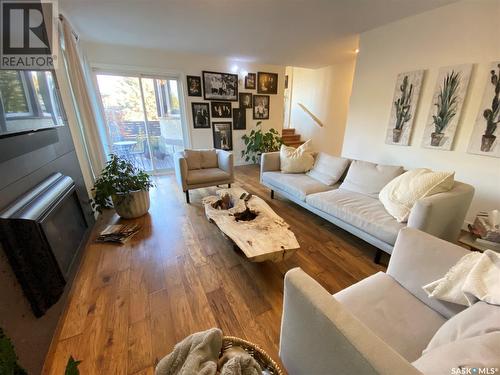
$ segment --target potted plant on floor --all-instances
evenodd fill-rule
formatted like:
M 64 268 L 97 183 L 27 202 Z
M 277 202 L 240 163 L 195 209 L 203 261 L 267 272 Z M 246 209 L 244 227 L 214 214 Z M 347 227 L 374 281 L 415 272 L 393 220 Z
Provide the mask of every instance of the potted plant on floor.
M 272 128 L 268 132 L 263 132 L 261 126 L 262 122 L 260 120 L 256 125 L 256 129 L 251 130 L 250 134 L 244 134 L 242 138 L 245 144 L 245 149 L 241 153 L 242 157 L 244 157 L 247 162 L 251 160 L 254 164 L 259 162 L 261 153 L 278 151 L 283 143 L 282 139 L 279 134 L 278 131 Z
M 437 107 L 437 111 L 436 115 L 432 115 L 435 128 L 435 132 L 431 133 L 431 146 L 439 147 L 444 136 L 444 131 L 452 119 L 456 114 L 457 110 L 458 100 L 457 92 L 459 87 L 461 77 L 459 72 L 451 71 L 444 79 L 442 86 L 435 105 Z
M 95 211 L 100 212 L 104 209 L 114 207 L 118 215 L 123 218 L 128 219 L 139 217 L 147 213 L 150 206 L 149 189 L 154 186 L 149 175 L 126 160 L 112 154 L 100 176 L 96 181 L 92 190 L 94 195 L 91 201 L 92 207 Z
M 497 128 L 497 125 L 500 121 L 500 101 L 499 97 L 500 93 L 500 64 L 498 64 L 499 71 L 498 74 L 493 70 L 491 72 L 491 82 L 495 89 L 491 109 L 484 110 L 483 115 L 486 121 L 486 127 L 485 132 L 482 136 L 481 151 L 486 152 L 490 152 L 491 148 L 495 141 L 496 137 L 494 134 Z
M 405 76 L 402 83 L 400 87 L 401 95 L 394 103 L 396 111 L 396 119 L 395 126 L 393 130 L 393 142 L 397 144 L 400 140 L 404 125 L 411 119 L 411 102 L 413 90 L 413 84 L 408 85 L 408 76 Z

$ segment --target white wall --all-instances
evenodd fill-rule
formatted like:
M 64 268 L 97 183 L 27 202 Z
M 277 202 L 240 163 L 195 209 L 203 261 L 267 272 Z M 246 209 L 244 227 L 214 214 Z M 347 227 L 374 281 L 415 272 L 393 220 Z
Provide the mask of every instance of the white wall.
M 291 80 L 290 101 L 291 105 L 290 112 L 289 127 L 296 129 L 296 133 L 301 134 L 303 140 L 312 139 L 312 146 L 315 151 L 323 151 L 333 155 L 340 155 L 343 142 L 355 65 L 355 59 L 354 54 L 351 60 L 341 63 L 317 69 L 298 68 L 298 67 L 289 68 Z M 324 127 L 320 127 L 298 104 L 300 103 L 308 108 L 322 123 Z
M 234 65 L 238 66 L 240 72 L 246 71 L 254 73 L 260 72 L 273 72 L 279 74 L 279 87 L 277 95 L 271 95 L 269 120 L 263 120 L 263 129 L 274 128 L 281 132 L 283 121 L 283 102 L 284 78 L 285 66 L 263 65 L 226 58 L 219 58 L 201 55 L 175 53 L 159 50 L 137 48 L 115 45 L 107 45 L 84 42 L 83 47 L 87 55 L 88 60 L 91 66 L 106 67 L 113 66 L 117 68 L 121 67 L 126 70 L 135 70 L 139 72 L 162 74 L 171 73 L 179 75 L 186 95 L 186 75 L 201 75 L 202 70 L 226 72 L 231 72 Z M 184 99 L 190 139 L 192 148 L 213 148 L 213 142 L 212 129 L 193 129 L 191 109 L 191 102 L 205 102 L 201 97 L 190 97 L 185 95 Z M 233 130 L 233 148 L 235 164 L 244 164 L 241 154 L 244 144 L 240 137 L 246 132 L 243 130 Z M 252 111 L 247 109 L 247 133 L 258 121 L 252 119 Z M 240 74 L 239 92 L 251 92 L 256 95 L 256 90 L 244 90 L 244 76 Z M 238 102 L 233 102 L 233 108 L 238 108 Z
M 427 167 L 437 170 L 456 170 L 456 179 L 472 184 L 477 190 L 466 220 L 471 222 L 478 211 L 500 208 L 500 159 L 466 153 L 467 147 L 486 84 L 490 62 L 500 59 L 499 27 L 500 0 L 474 0 L 457 3 L 399 21 L 360 35 L 360 51 L 357 62 L 346 131 L 342 154 L 346 157 L 363 159 L 375 162 L 403 165 L 408 168 Z M 427 116 L 430 109 L 433 91 L 439 67 L 474 62 L 473 72 L 452 151 L 444 151 L 425 149 L 420 146 Z M 425 76 L 411 140 L 409 147 L 384 144 L 386 129 L 389 119 L 395 80 L 398 73 L 417 69 L 426 69 Z

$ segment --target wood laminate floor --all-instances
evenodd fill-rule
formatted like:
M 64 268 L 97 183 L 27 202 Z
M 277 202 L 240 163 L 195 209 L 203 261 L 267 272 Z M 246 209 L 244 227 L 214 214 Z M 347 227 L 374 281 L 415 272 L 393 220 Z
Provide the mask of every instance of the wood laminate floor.
M 242 337 L 257 343 L 277 360 L 283 292 L 283 276 L 287 270 L 298 266 L 318 280 L 331 294 L 385 268 L 372 262 L 375 248 L 289 201 L 277 194 L 274 200 L 269 199 L 269 190 L 260 185 L 257 166 L 236 167 L 236 185 L 262 197 L 289 223 L 301 246 L 300 250 L 289 259 L 280 263 L 250 263 L 241 255 L 234 251 L 232 245 L 215 226 L 207 221 L 201 203 L 201 197 L 214 193 L 214 188 L 201 189 L 191 192 L 191 205 L 187 205 L 173 175 L 155 177 L 157 187 L 151 191 L 151 208 L 149 214 L 137 220 L 142 226 L 142 231 L 126 244 L 121 246 L 89 242 L 84 251 L 83 259 L 70 296 L 66 313 L 62 317 L 44 368 L 43 374 L 61 375 L 70 355 L 82 361 L 80 368 L 81 375 L 104 374 L 152 374 L 157 361 L 172 350 L 173 345 L 191 333 L 213 327 L 220 327 L 225 334 Z M 94 233 L 118 218 L 109 214 L 103 216 L 94 229 Z

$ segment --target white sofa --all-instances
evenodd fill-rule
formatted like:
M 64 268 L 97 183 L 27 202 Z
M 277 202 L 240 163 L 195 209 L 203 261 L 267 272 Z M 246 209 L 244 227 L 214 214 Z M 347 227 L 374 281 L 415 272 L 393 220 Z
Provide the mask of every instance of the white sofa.
M 366 195 L 339 187 L 342 180 L 333 186 L 328 186 L 304 173 L 298 174 L 282 173 L 280 167 L 280 152 L 262 153 L 260 180 L 262 184 L 271 189 L 271 198 L 277 192 L 294 202 L 384 251 L 391 254 L 399 231 L 406 226 L 416 228 L 440 238 L 450 241 L 456 241 L 460 232 L 467 211 L 470 205 L 474 192 L 474 188 L 467 184 L 455 181 L 453 188 L 448 192 L 436 194 L 419 200 L 412 209 L 407 223 L 400 223 L 386 211 L 382 203 L 372 195 Z M 378 262 L 381 254 L 379 250 L 374 261 Z
M 320 375 L 327 374 L 350 375 L 366 375 L 383 374 L 404 375 L 422 374 L 417 368 L 428 374 L 451 374 L 451 368 L 467 363 L 480 364 L 486 357 L 486 362 L 500 365 L 498 342 L 500 333 L 495 333 L 493 345 L 475 345 L 474 351 L 466 341 L 459 341 L 472 330 L 466 326 L 463 314 L 447 324 L 444 332 L 450 329 L 450 325 L 460 322 L 456 333 L 450 335 L 452 344 L 461 345 L 458 351 L 449 350 L 450 346 L 438 347 L 438 352 L 431 352 L 437 348 L 429 346 L 427 353 L 421 354 L 444 323 L 466 308 L 463 306 L 428 298 L 421 286 L 441 278 L 468 250 L 411 228 L 406 228 L 400 231 L 386 274 L 379 272 L 333 295 L 299 268 L 288 271 L 285 277 L 283 311 L 279 351 L 281 359 L 290 375 Z M 486 305 L 488 313 L 476 315 L 477 309 L 467 313 L 473 327 L 487 326 L 482 333 L 495 332 L 499 327 L 500 306 Z M 494 325 L 487 327 L 488 321 Z

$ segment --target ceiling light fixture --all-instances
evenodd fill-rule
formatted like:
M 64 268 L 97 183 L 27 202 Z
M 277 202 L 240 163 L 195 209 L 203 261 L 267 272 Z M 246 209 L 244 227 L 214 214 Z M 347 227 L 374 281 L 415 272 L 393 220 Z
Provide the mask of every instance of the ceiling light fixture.
M 359 51 L 359 48 L 356 48 L 354 51 L 356 54 L 359 53 L 360 49 Z

